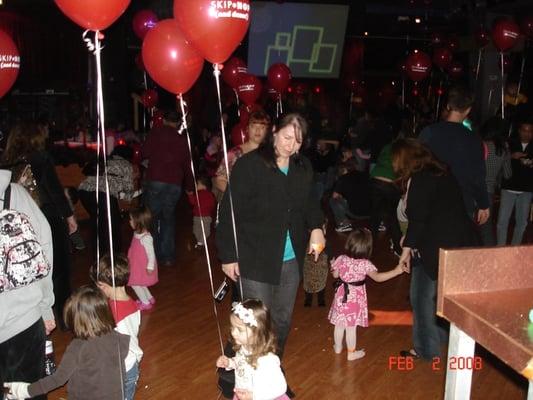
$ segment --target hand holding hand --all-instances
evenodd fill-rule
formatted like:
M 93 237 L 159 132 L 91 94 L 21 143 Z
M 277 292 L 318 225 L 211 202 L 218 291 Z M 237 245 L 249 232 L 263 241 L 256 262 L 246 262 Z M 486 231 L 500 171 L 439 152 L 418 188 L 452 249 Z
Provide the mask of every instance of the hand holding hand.
M 326 242 L 322 229 L 317 229 L 312 230 L 310 237 L 308 254 L 314 254 L 314 261 L 317 262 L 320 254 L 324 249 Z
M 482 225 L 486 223 L 488 220 L 490 216 L 490 209 L 486 208 L 488 209 L 482 209 L 478 210 L 477 217 L 477 221 L 478 225 Z
M 70 235 L 78 230 L 78 225 L 74 215 L 71 216 L 66 218 L 66 220 L 68 227 L 68 231 Z
M 229 359 L 227 356 L 223 355 L 217 359 L 216 364 L 217 368 L 228 368 L 229 364 Z
M 238 399 L 239 400 L 253 400 L 253 395 L 251 391 L 243 389 L 234 389 L 234 392 Z
M 402 253 L 399 260 L 399 265 L 402 266 L 402 270 L 407 273 L 410 273 L 411 250 L 411 248 L 407 247 L 403 247 Z
M 11 400 L 18 399 L 25 399 L 30 397 L 28 391 L 29 383 L 23 382 L 4 382 L 4 388 L 8 388 L 9 392 L 5 395 L 7 399 Z

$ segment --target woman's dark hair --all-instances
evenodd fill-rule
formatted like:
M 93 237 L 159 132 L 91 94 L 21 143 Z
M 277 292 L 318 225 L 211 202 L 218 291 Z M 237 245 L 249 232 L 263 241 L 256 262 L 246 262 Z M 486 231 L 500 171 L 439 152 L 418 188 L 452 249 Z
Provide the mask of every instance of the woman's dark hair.
M 403 187 L 404 187 L 409 179 L 414 173 L 425 170 L 437 175 L 446 175 L 448 171 L 446 166 L 438 160 L 426 146 L 416 139 L 399 139 L 393 142 L 392 147 L 392 161 L 393 169 Z
M 141 206 L 139 207 L 130 209 L 129 215 L 134 224 L 134 231 L 137 233 L 142 233 L 145 231 L 149 231 L 151 227 L 152 223 L 152 216 L 151 212 L 149 208 L 145 206 Z
M 45 150 L 48 137 L 48 130 L 46 126 L 30 120 L 26 120 L 17 124 L 10 130 L 5 149 L 2 155 L 2 162 L 7 165 L 15 163 L 20 160 L 28 158 L 33 152 Z
M 357 228 L 350 233 L 346 240 L 345 247 L 348 256 L 352 258 L 359 259 L 363 258 L 366 259 L 370 258 L 372 253 L 373 243 L 372 233 L 368 229 L 364 228 Z
M 499 117 L 495 116 L 487 120 L 482 126 L 480 130 L 480 135 L 483 140 L 494 143 L 496 152 L 496 155 L 501 156 L 505 150 L 506 136 L 508 133 L 509 127 L 509 123 L 505 120 Z
M 267 135 L 265 139 L 258 149 L 258 153 L 269 167 L 277 169 L 277 157 L 274 145 L 274 134 L 277 133 L 284 128 L 288 126 L 293 126 L 295 131 L 296 140 L 300 143 L 304 142 L 308 132 L 308 123 L 304 117 L 297 113 L 288 113 L 280 116 L 274 125 L 274 130 L 266 133 Z M 295 162 L 299 164 L 301 160 L 298 152 L 291 157 L 295 160 Z

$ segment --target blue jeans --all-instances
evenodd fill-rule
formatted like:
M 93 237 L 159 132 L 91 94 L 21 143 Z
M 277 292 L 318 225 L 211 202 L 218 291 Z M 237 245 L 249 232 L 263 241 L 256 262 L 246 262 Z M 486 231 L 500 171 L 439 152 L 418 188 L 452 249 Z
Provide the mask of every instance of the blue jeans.
M 502 188 L 500 198 L 500 205 L 497 226 L 497 245 L 505 245 L 507 242 L 507 231 L 510 217 L 514 207 L 515 211 L 515 225 L 511 245 L 517 245 L 521 244 L 524 233 L 528 223 L 528 220 L 533 193 L 529 192 L 524 192 L 519 194 L 510 192 Z
M 181 194 L 181 186 L 155 181 L 146 181 L 144 189 L 144 203 L 149 208 L 152 213 L 153 221 L 153 227 L 152 231 L 153 235 L 155 252 L 159 263 L 175 263 L 175 242 L 176 214 L 175 212 L 176 206 Z
M 137 360 L 134 365 L 127 371 L 124 381 L 124 400 L 133 400 L 135 393 L 137 383 L 139 376 L 139 365 Z
M 248 299 L 252 298 L 261 300 L 266 307 L 270 310 L 271 316 L 278 341 L 278 354 L 281 358 L 290 329 L 293 310 L 297 292 L 300 281 L 300 275 L 297 261 L 295 259 L 283 262 L 280 281 L 279 285 L 274 285 L 267 283 L 241 278 L 244 297 L 244 299 Z
M 334 216 L 335 224 L 338 225 L 344 222 L 348 222 L 349 212 L 349 206 L 347 200 L 344 198 L 335 198 L 331 197 L 329 200 L 329 204 Z
M 417 354 L 427 360 L 440 356 L 440 352 L 441 343 L 445 342 L 448 334 L 442 325 L 443 321 L 439 321 L 436 312 L 437 281 L 430 278 L 424 270 L 424 267 L 420 258 L 413 258 L 411 262 L 411 277 L 410 298 L 413 311 L 413 346 Z

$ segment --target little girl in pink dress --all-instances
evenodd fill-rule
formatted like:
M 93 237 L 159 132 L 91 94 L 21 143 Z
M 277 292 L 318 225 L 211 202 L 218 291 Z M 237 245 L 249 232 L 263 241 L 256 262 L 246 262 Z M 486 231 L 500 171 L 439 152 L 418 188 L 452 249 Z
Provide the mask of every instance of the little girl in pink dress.
M 146 206 L 130 210 L 130 225 L 134 231 L 134 234 L 128 252 L 128 259 L 130 267 L 130 273 L 128 285 L 132 287 L 139 300 L 136 301 L 138 308 L 143 311 L 151 309 L 155 303 L 155 299 L 148 288 L 158 282 L 158 275 L 156 258 L 153 243 L 153 239 L 149 231 L 151 224 L 151 212 Z
M 389 271 L 380 273 L 369 260 L 372 250 L 372 236 L 370 231 L 366 229 L 355 229 L 347 238 L 345 248 L 347 255 L 342 255 L 332 261 L 331 269 L 333 277 L 336 278 L 335 285 L 335 295 L 329 312 L 328 319 L 334 326 L 334 351 L 338 354 L 342 353 L 344 332 L 346 332 L 347 360 L 354 360 L 364 357 L 365 353 L 364 349 L 356 351 L 356 326 L 368 327 L 368 308 L 365 281 L 367 275 L 377 282 L 383 282 L 404 273 L 401 264 Z

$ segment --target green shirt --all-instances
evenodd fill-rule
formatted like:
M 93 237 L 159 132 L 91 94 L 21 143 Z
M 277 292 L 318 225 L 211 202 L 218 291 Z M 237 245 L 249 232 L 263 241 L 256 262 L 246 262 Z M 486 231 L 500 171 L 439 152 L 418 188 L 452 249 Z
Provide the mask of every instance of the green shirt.
M 290 237 L 289 231 L 287 229 L 286 238 L 284 251 L 283 260 L 285 262 L 293 259 L 296 258 L 296 257 L 292 244 Z M 279 168 L 281 172 L 285 174 L 286 176 L 288 173 L 289 168 L 288 166 L 283 168 Z
M 392 180 L 396 179 L 393 169 L 392 164 L 392 143 L 388 143 L 382 150 L 379 155 L 374 168 L 370 173 L 371 177 L 383 177 Z

